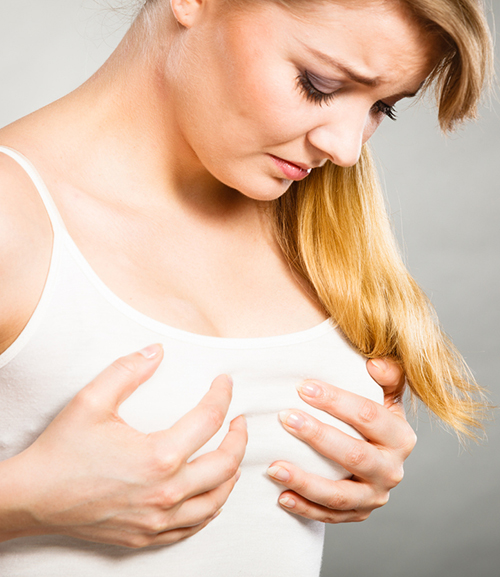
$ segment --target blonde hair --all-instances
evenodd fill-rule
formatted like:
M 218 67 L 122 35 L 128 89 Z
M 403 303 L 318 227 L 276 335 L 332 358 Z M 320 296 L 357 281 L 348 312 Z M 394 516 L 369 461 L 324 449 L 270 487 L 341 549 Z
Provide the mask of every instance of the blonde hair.
M 403 367 L 410 390 L 441 419 L 460 435 L 476 438 L 487 409 L 483 391 L 476 383 L 464 360 L 441 329 L 432 305 L 406 269 L 396 247 L 375 167 L 366 144 L 358 164 L 346 169 L 328 162 L 323 168 L 314 170 L 306 180 L 293 184 L 286 194 L 273 202 L 273 215 L 280 244 L 289 261 L 300 274 L 310 282 L 323 305 L 355 348 L 368 358 L 390 357 Z M 435 87 L 439 110 L 438 117 L 443 130 L 448 131 L 464 120 L 475 117 L 482 89 L 492 74 L 492 41 L 480 2 L 476 0 L 401 0 L 426 28 L 442 39 L 442 58 L 425 83 L 425 88 Z
M 329 162 L 323 167 L 315 170 L 303 181 L 294 183 L 285 195 L 270 203 L 278 240 L 290 264 L 311 284 L 323 306 L 355 348 L 368 358 L 388 357 L 397 361 L 403 368 L 410 390 L 441 419 L 459 434 L 475 438 L 487 409 L 482 389 L 476 384 L 463 359 L 440 328 L 433 307 L 406 269 L 396 247 L 375 167 L 368 148 L 365 144 L 359 162 L 351 168 L 342 168 Z M 440 39 L 442 57 L 426 81 L 424 90 L 434 86 L 439 108 L 439 121 L 443 131 L 450 131 L 460 122 L 475 117 L 482 89 L 492 73 L 492 42 L 480 0 L 398 0 L 416 19 L 423 28 Z M 291 7 L 297 6 L 299 0 L 269 0 Z M 225 0 L 230 4 L 248 6 L 249 0 Z M 158 4 L 157 0 L 147 0 L 146 6 Z

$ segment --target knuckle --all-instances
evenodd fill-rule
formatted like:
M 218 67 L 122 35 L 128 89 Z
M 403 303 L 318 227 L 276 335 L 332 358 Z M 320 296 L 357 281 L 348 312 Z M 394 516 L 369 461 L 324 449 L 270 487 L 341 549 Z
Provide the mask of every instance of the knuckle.
M 297 478 L 297 477 L 293 479 L 293 491 L 294 491 L 299 494 L 303 495 L 307 494 L 310 487 L 310 483 L 309 483 L 307 475 L 301 475 L 301 476 Z
M 133 357 L 123 357 L 114 361 L 111 366 L 119 372 L 134 375 L 138 372 L 138 365 L 137 361 L 135 361 Z
M 89 412 L 94 413 L 102 411 L 102 401 L 98 397 L 98 396 L 92 393 L 90 389 L 84 388 L 75 396 L 72 402 L 76 409 L 85 412 Z
M 229 479 L 233 477 L 236 473 L 240 465 L 240 459 L 235 455 L 231 453 L 225 453 L 224 460 L 224 474 L 225 478 Z
M 183 490 L 179 487 L 165 487 L 158 493 L 156 501 L 159 507 L 160 507 L 164 510 L 172 509 L 184 501 L 186 496 Z
M 366 453 L 363 448 L 360 444 L 355 444 L 347 451 L 345 459 L 348 466 L 352 466 L 356 467 L 363 463 L 367 457 Z
M 214 515 L 224 506 L 229 496 L 230 491 L 225 490 L 223 491 L 218 491 L 214 494 L 210 496 L 203 508 L 203 513 L 199 520 L 199 523 L 209 523 Z
M 389 491 L 385 491 L 380 494 L 377 498 L 375 504 L 375 508 L 379 508 L 385 506 L 389 501 L 390 496 L 390 492 Z
M 358 511 L 351 521 L 356 522 L 362 522 L 366 520 L 367 520 L 371 513 L 371 511 Z
M 157 535 L 165 530 L 165 521 L 164 516 L 158 513 L 154 513 L 145 518 L 143 525 L 144 531 L 149 535 Z
M 391 471 L 390 475 L 389 476 L 389 484 L 391 488 L 395 487 L 403 480 L 404 476 L 404 470 L 402 466 L 400 466 Z
M 345 494 L 339 492 L 331 494 L 327 500 L 326 505 L 328 509 L 337 510 L 346 510 L 350 509 L 348 499 Z
M 206 516 L 203 522 L 209 523 L 212 518 L 221 508 L 224 504 L 227 498 L 226 496 L 224 499 L 211 498 L 210 505 L 207 511 Z M 223 501 L 221 502 L 218 501 Z
M 307 427 L 304 427 L 308 440 L 317 446 L 322 445 L 325 440 L 325 434 L 324 425 L 320 424 L 307 418 Z
M 325 523 L 330 524 L 337 524 L 341 521 L 340 520 L 335 514 L 331 513 L 326 513 L 325 517 L 321 520 Z
M 368 424 L 373 423 L 376 418 L 377 418 L 378 412 L 376 404 L 372 401 L 366 398 L 363 402 L 359 412 L 359 418 L 364 424 Z
M 153 458 L 153 469 L 157 475 L 161 477 L 170 476 L 179 470 L 182 465 L 183 461 L 180 455 L 174 451 L 170 450 L 171 451 L 156 451 L 156 452 Z
M 417 442 L 417 435 L 409 425 L 407 431 L 404 436 L 402 444 L 402 449 L 405 454 L 408 455 L 413 451 Z
M 151 544 L 152 540 L 149 536 L 145 535 L 132 535 L 125 540 L 124 546 L 134 549 L 139 549 L 147 547 Z
M 315 405 L 328 407 L 339 404 L 341 401 L 343 390 L 336 387 L 328 386 L 323 386 L 321 394 L 317 398 L 317 402 L 315 402 Z
M 211 404 L 204 404 L 205 417 L 207 421 L 209 428 L 217 430 L 221 427 L 224 421 L 225 417 L 225 412 L 221 408 L 216 405 L 209 403 Z

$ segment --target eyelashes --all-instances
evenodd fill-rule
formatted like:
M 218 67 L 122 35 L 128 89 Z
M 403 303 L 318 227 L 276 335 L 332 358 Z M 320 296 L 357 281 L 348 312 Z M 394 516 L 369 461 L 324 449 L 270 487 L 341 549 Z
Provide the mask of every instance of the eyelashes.
M 298 87 L 307 100 L 319 105 L 328 104 L 335 98 L 337 91 L 326 93 L 317 89 L 311 81 L 307 72 L 298 74 L 296 81 Z M 396 121 L 396 111 L 394 106 L 391 106 L 379 100 L 372 107 L 371 111 L 376 114 L 381 113 L 388 117 L 390 119 Z
M 376 113 L 382 113 L 390 119 L 394 121 L 397 119 L 396 115 L 396 111 L 394 106 L 390 106 L 383 102 L 379 100 L 373 105 L 372 110 Z
M 303 72 L 305 73 L 300 73 L 297 77 L 297 84 L 299 88 L 305 96 L 307 100 L 316 104 L 322 105 L 323 104 L 327 104 L 332 101 L 336 94 L 336 92 L 326 93 L 322 92 L 315 88 L 310 79 L 307 72 Z

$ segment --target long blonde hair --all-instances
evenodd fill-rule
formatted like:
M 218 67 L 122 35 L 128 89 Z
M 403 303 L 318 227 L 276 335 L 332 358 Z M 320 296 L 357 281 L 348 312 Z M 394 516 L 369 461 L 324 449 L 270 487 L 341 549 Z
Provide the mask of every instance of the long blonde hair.
M 487 408 L 481 389 L 475 382 L 463 359 L 440 328 L 432 305 L 407 271 L 397 250 L 374 165 L 368 148 L 365 144 L 359 162 L 351 168 L 342 168 L 330 162 L 320 169 L 316 169 L 303 181 L 293 184 L 285 194 L 270 204 L 278 240 L 291 265 L 311 284 L 323 306 L 356 349 L 368 358 L 389 357 L 401 364 L 410 390 L 439 417 L 459 433 L 474 438 Z M 480 0 L 398 0 L 428 33 L 437 35 L 441 41 L 442 57 L 426 81 L 424 89 L 435 87 L 439 110 L 439 122 L 444 131 L 452 130 L 456 124 L 476 116 L 478 103 L 484 85 L 492 74 L 492 42 Z M 267 0 L 296 8 L 300 0 Z M 249 0 L 225 0 L 230 5 L 249 6 Z M 158 0 L 146 0 L 146 10 L 159 4 Z
M 367 358 L 389 357 L 401 364 L 411 391 L 440 418 L 460 435 L 476 437 L 487 408 L 482 389 L 476 383 L 464 360 L 441 329 L 432 305 L 407 270 L 396 247 L 375 167 L 366 144 L 358 164 L 346 169 L 328 162 L 323 168 L 314 170 L 306 180 L 293 184 L 286 194 L 273 202 L 273 214 L 279 243 L 292 266 L 311 283 L 322 304 L 352 344 Z M 427 80 L 425 88 L 435 87 L 441 128 L 446 132 L 464 120 L 476 117 L 478 103 L 484 85 L 492 75 L 492 41 L 480 2 L 476 0 L 402 0 L 424 27 L 441 37 L 443 49 L 442 58 Z

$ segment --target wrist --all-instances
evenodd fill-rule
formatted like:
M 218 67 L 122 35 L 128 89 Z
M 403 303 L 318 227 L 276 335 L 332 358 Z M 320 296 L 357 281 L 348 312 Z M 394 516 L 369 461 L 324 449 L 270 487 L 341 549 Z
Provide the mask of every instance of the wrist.
M 33 492 L 28 480 L 34 478 L 26 463 L 25 454 L 22 453 L 0 463 L 0 542 L 22 537 L 43 534 L 42 530 L 29 509 L 29 502 Z

